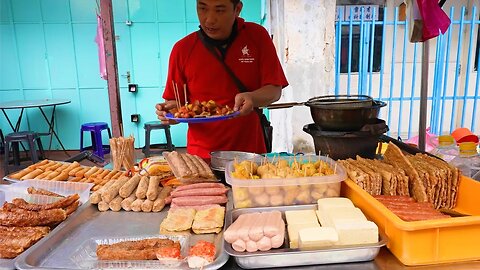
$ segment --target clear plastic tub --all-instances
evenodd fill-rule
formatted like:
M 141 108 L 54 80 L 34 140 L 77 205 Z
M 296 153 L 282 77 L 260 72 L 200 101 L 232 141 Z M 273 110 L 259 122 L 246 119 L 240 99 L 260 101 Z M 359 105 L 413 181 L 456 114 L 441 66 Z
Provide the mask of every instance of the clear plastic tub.
M 234 170 L 234 162 L 227 163 L 226 178 L 226 182 L 232 186 L 234 204 L 234 208 L 260 207 L 288 205 L 299 205 L 316 203 L 318 199 L 326 197 L 338 197 L 340 193 L 341 182 L 347 178 L 346 173 L 343 167 L 330 158 L 323 156 L 310 156 L 305 156 L 283 157 L 279 159 L 286 160 L 290 166 L 293 162 L 297 162 L 301 165 L 307 163 L 314 163 L 318 161 L 324 161 L 335 173 L 330 175 L 287 178 L 238 179 L 231 174 Z M 254 161 L 258 166 L 265 162 L 265 158 L 260 159 L 255 159 Z M 278 163 L 278 158 L 267 158 L 268 162 Z
M 156 269 L 164 269 L 168 268 L 183 269 L 188 268 L 184 259 L 179 260 L 177 265 L 169 265 L 162 261 L 158 260 L 98 260 L 96 253 L 97 246 L 101 244 L 112 244 L 127 241 L 133 241 L 156 238 L 169 239 L 180 243 L 182 259 L 187 256 L 189 239 L 185 236 L 146 235 L 141 236 L 127 237 L 97 238 L 88 239 L 76 250 L 71 259 L 81 269 L 145 269 L 149 268 Z
M 92 183 L 69 182 L 63 181 L 55 181 L 33 180 L 26 180 L 24 181 L 15 183 L 1 187 L 0 189 L 5 191 L 5 200 L 10 201 L 16 198 L 22 198 L 32 203 L 48 203 L 52 202 L 51 199 L 46 199 L 51 201 L 46 201 L 45 197 L 52 198 L 54 197 L 39 195 L 35 196 L 28 194 L 27 190 L 29 187 L 40 188 L 65 196 L 72 195 L 76 193 L 79 194 L 81 203 L 85 203 L 89 200 L 90 190 L 93 185 Z

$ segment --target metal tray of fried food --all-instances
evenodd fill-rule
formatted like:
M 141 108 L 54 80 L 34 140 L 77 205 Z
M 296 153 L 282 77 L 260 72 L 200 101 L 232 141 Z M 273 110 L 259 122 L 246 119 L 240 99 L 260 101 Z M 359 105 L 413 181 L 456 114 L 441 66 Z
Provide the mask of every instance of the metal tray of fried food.
M 89 202 L 83 204 L 73 213 L 64 221 L 62 222 L 49 232 L 46 236 L 41 239 L 36 243 L 27 249 L 20 255 L 13 259 L 0 259 L 0 269 L 16 269 L 15 265 L 19 258 L 29 252 L 43 245 L 44 242 L 48 241 L 49 238 L 53 237 L 65 227 L 70 222 L 80 216 L 83 211 L 88 207 L 89 207 L 90 203 Z M 0 197 L 0 202 L 4 201 Z
M 386 238 L 380 234 L 379 238 L 379 242 L 373 244 L 342 246 L 335 246 L 312 250 L 302 250 L 297 248 L 291 249 L 289 246 L 288 234 L 286 230 L 283 247 L 267 251 L 247 252 L 238 252 L 233 249 L 230 244 L 224 240 L 225 250 L 229 255 L 233 256 L 239 266 L 246 269 L 263 268 L 313 265 L 358 262 L 373 260 L 379 252 L 381 247 L 386 245 Z M 317 209 L 317 204 L 310 205 L 300 205 L 272 207 L 252 208 L 235 209 L 227 212 L 226 215 L 225 229 L 227 229 L 239 215 L 247 213 L 259 212 L 280 211 L 285 221 L 285 211 L 300 210 Z
M 92 205 L 88 202 L 85 210 L 83 211 L 59 230 L 56 234 L 46 239 L 27 252 L 19 256 L 15 265 L 19 269 L 86 269 L 78 264 L 74 254 L 78 253 L 78 248 L 84 246 L 86 242 L 96 238 L 133 237 L 145 235 L 154 235 L 159 233 L 160 224 L 167 215 L 168 207 L 157 213 L 131 212 L 122 211 L 118 212 L 109 211 L 103 212 L 98 211 L 96 206 Z M 223 238 L 223 231 L 218 234 L 190 235 L 189 240 L 189 244 L 194 243 L 200 239 L 205 240 L 213 241 L 217 248 L 216 252 L 217 256 L 214 262 L 201 269 L 210 270 L 221 268 L 227 261 L 230 256 L 224 251 Z M 186 263 L 177 269 L 190 269 Z M 143 266 L 136 264 L 136 269 L 142 268 L 148 268 L 148 264 Z M 232 204 L 228 203 L 226 207 L 227 212 L 232 208 Z

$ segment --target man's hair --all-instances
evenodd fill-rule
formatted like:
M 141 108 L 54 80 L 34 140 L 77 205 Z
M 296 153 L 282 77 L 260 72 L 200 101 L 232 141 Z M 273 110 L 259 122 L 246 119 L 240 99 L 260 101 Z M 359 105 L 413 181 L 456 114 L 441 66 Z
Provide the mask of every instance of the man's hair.
M 231 1 L 234 5 L 234 7 L 241 1 L 239 0 L 231 0 Z

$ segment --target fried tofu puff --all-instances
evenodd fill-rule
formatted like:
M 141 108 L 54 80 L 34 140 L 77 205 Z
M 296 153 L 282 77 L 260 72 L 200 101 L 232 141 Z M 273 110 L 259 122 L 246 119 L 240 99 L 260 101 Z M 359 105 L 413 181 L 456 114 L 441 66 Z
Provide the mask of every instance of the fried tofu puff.
M 317 172 L 317 169 L 316 169 L 314 164 L 312 163 L 304 163 L 306 164 L 302 164 L 301 169 L 304 173 L 305 176 L 307 177 L 311 176 Z
M 277 162 L 277 163 L 276 167 L 280 169 L 281 168 L 289 168 L 289 164 L 287 160 L 283 159 L 279 159 Z
M 276 170 L 276 166 L 270 163 L 268 163 L 257 167 L 257 175 L 259 175 L 261 179 L 262 178 L 267 178 L 269 177 L 265 177 L 265 175 L 274 173 Z

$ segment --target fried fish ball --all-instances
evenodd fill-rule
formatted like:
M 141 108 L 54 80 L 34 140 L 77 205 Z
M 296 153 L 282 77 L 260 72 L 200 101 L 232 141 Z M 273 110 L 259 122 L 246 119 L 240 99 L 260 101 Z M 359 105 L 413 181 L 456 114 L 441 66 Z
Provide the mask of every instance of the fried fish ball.
M 254 197 L 255 206 L 268 206 L 268 205 L 270 201 L 270 196 L 265 193 L 263 193 L 258 195 Z
M 312 198 L 312 199 L 317 200 L 326 196 L 323 195 L 326 193 L 313 189 L 315 190 L 312 190 L 310 194 Z
M 300 204 L 307 204 L 311 203 L 311 199 L 310 192 L 307 190 L 302 190 L 298 195 L 296 199 L 296 201 Z
M 284 200 L 283 201 L 283 196 L 280 194 L 276 194 L 278 195 L 271 195 L 270 198 L 270 205 L 273 206 L 278 206 L 283 204 Z
M 300 189 L 296 187 L 293 189 L 285 190 L 284 195 L 284 203 L 285 205 L 289 205 L 294 204 L 295 200 L 300 192 Z
M 248 190 L 251 195 L 257 195 L 264 194 L 265 192 L 265 187 L 261 186 L 259 187 L 249 187 Z
M 235 206 L 235 208 L 247 208 L 252 206 L 252 201 L 249 199 L 245 200 L 237 200 L 239 201 L 235 200 L 234 202 Z
M 320 193 L 324 193 L 328 188 L 330 186 L 327 184 L 314 184 L 313 186 L 313 190 L 314 190 Z
M 270 195 L 276 195 L 280 194 L 280 186 L 268 186 L 266 187 L 265 188 L 265 192 Z
M 241 200 L 239 201 L 245 200 L 249 198 L 248 191 L 248 190 L 249 189 L 245 188 L 234 187 L 233 190 L 233 195 L 236 200 Z
M 290 166 L 292 169 L 297 170 L 301 169 L 301 164 L 297 161 L 295 160 Z

